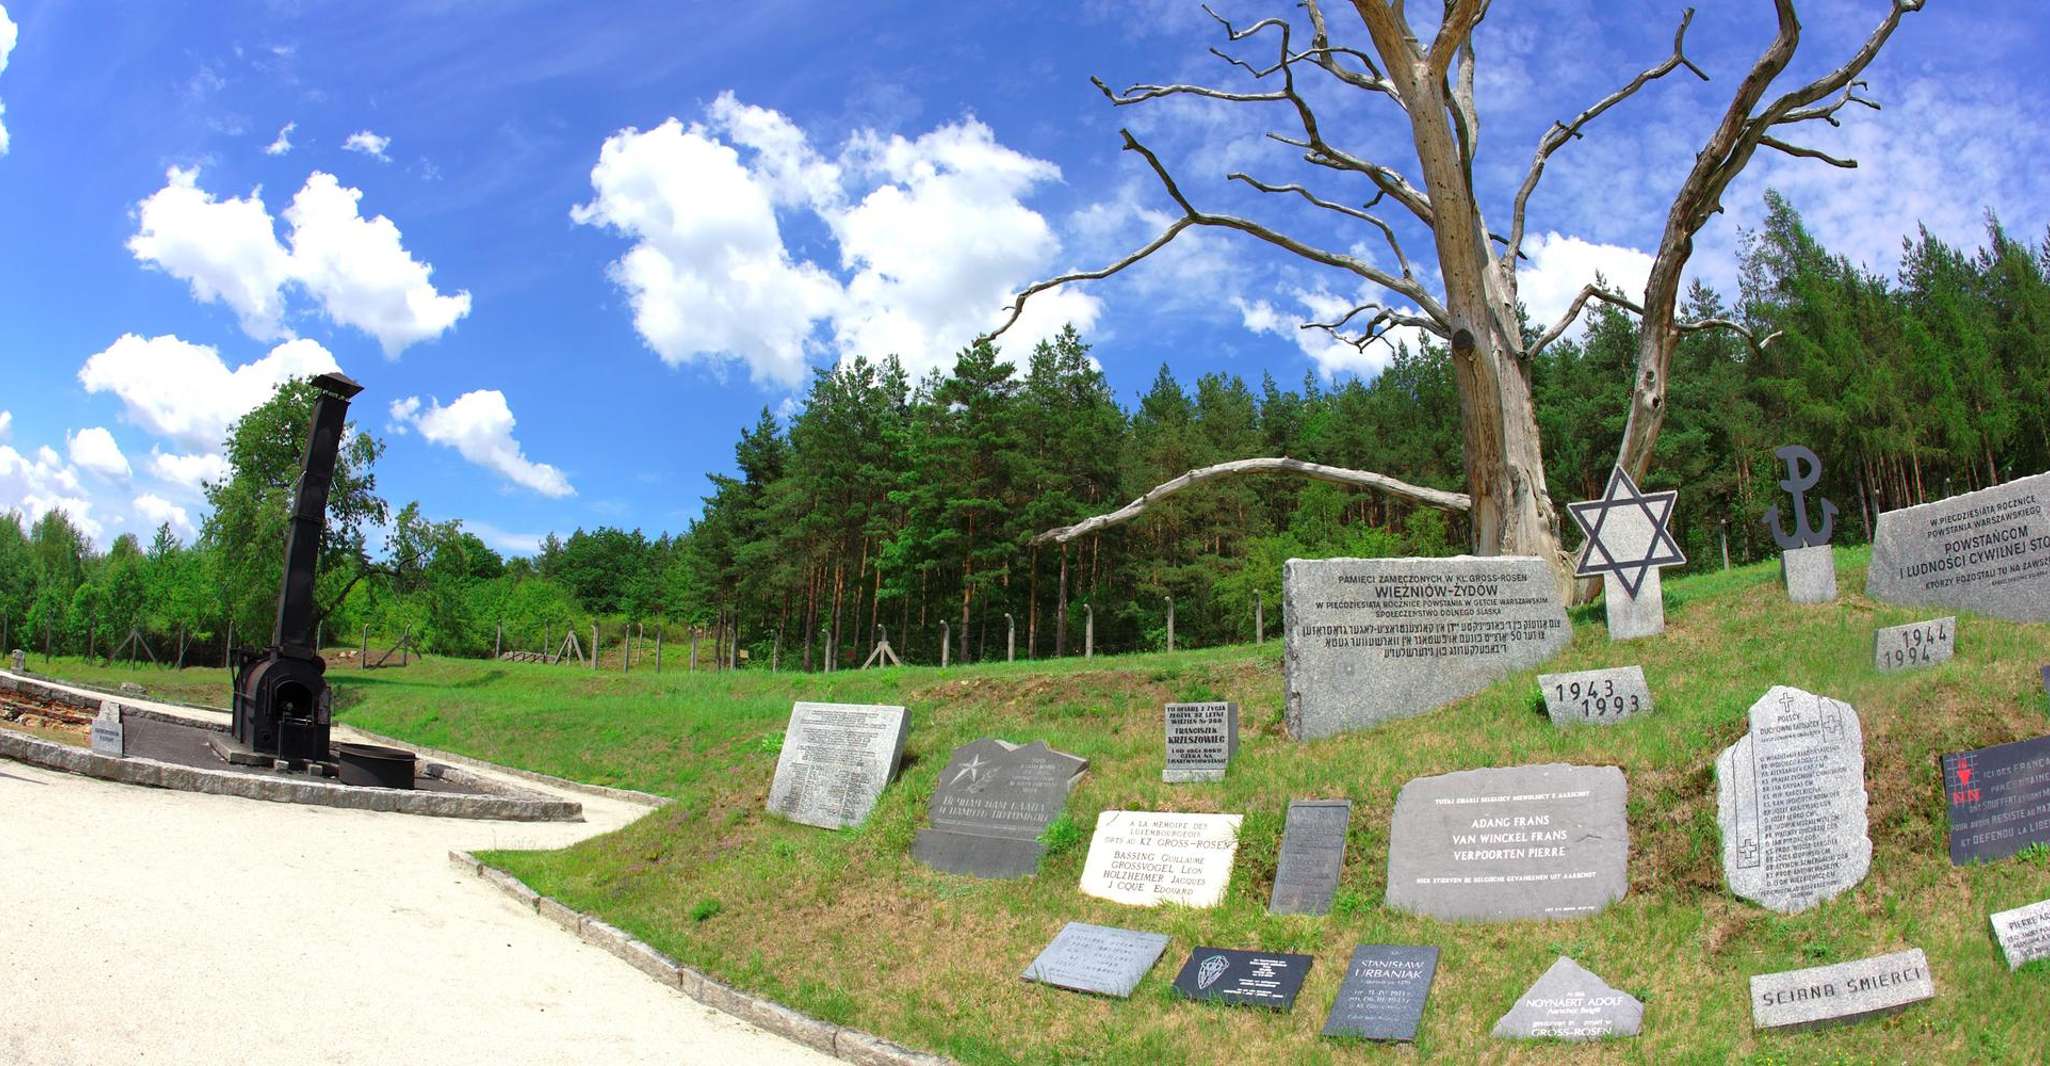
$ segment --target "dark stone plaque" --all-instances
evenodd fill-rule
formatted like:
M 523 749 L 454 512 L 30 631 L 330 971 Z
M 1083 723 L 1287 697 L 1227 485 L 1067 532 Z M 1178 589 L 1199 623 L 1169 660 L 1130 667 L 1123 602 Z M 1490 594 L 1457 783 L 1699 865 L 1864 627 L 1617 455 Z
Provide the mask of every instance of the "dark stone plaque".
M 1127 999 L 1167 947 L 1170 938 L 1163 934 L 1128 930 L 1070 921 L 1021 975 L 1023 979 L 1073 990 Z
M 1945 754 L 1941 759 L 1949 811 L 1949 854 L 1954 865 L 2008 858 L 2033 843 L 2050 842 L 2050 735 L 1966 752 Z
M 1341 877 L 1351 806 L 1348 800 L 1293 801 L 1289 808 L 1269 909 L 1271 913 L 1320 915 L 1328 913 Z
M 1322 1031 L 1323 1036 L 1350 1036 L 1383 1041 L 1414 1041 L 1440 956 L 1436 946 L 1406 946 L 1366 944 L 1355 947 L 1345 976 Z
M 1230 702 L 1168 703 L 1164 710 L 1166 753 L 1163 781 L 1172 782 L 1221 781 L 1238 745 L 1238 705 Z
M 1087 760 L 1050 749 L 1043 741 L 1021 747 L 987 737 L 956 749 L 941 775 L 929 808 L 932 828 L 920 830 L 911 849 L 914 859 L 945 871 L 992 878 L 1025 877 L 1035 872 L 1044 849 L 1037 838 L 1063 808 L 1070 788 L 1087 765 Z
M 1176 990 L 1186 998 L 1286 1011 L 1292 1008 L 1313 959 L 1307 955 L 1257 952 L 1205 947 L 1198 947 L 1173 982 Z

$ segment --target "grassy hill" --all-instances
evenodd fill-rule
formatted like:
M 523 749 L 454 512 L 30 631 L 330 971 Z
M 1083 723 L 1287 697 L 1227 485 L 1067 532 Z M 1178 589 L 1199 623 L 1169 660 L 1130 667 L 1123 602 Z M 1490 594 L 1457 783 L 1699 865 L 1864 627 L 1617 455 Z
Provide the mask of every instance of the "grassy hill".
M 1448 708 L 1371 730 L 1302 745 L 1283 735 L 1279 644 L 1102 659 L 837 673 L 603 674 L 567 667 L 432 660 L 402 670 L 335 672 L 345 721 L 412 741 L 567 776 L 675 795 L 679 802 L 625 829 L 560 852 L 488 854 L 540 891 L 597 914 L 696 967 L 815 1015 L 977 1063 L 1363 1062 L 1387 1058 L 1506 1062 L 2050 1062 L 2050 964 L 2009 974 L 1988 931 L 1986 913 L 2050 897 L 2050 848 L 1971 869 L 1948 864 L 1937 754 L 2050 733 L 2050 709 L 2035 673 L 2050 657 L 2050 627 L 1964 617 L 1954 662 L 1900 675 L 1871 669 L 1872 628 L 1934 615 L 1864 600 L 1862 554 L 1840 554 L 1842 600 L 1817 608 L 1788 605 L 1771 564 L 1666 582 L 1668 634 L 1619 646 L 1608 641 L 1597 612 L 1577 611 L 1575 641 L 1546 671 L 1642 663 L 1656 698 L 1656 713 L 1607 728 L 1559 731 L 1541 715 L 1531 670 Z M 1388 823 L 1397 789 L 1413 776 L 1546 761 L 1620 765 L 1630 781 L 1630 895 L 1598 916 L 1573 922 L 1451 925 L 1383 909 Z M 1720 876 L 1713 757 L 1744 733 L 1748 705 L 1779 682 L 1846 700 L 1864 726 L 1874 865 L 1865 883 L 1806 914 L 1784 918 L 1728 895 Z M 1092 761 L 1068 804 L 1074 832 L 1031 879 L 994 883 L 932 872 L 907 857 L 938 772 L 953 747 L 985 735 L 1049 743 Z M 834 833 L 787 823 L 762 811 L 781 732 L 793 699 L 903 703 L 913 714 L 903 773 L 862 828 Z M 1213 910 L 1138 910 L 1081 895 L 1077 888 L 1089 825 L 1106 808 L 1233 812 L 1246 815 L 1227 901 Z M 1747 1001 L 1748 975 L 1862 957 L 1914 945 L 1929 953 L 1939 998 L 1882 1021 L 1798 1035 L 1753 1035 Z M 1353 945 L 1363 942 L 1437 944 L 1443 953 L 1418 1042 L 1409 1048 L 1338 1044 L 1317 1036 Z M 1647 1003 L 1643 1036 L 1589 1047 L 1495 1042 L 1488 1029 L 1560 953 Z M 1130 1002 L 1104 1000 L 1021 982 L 1020 971 L 1069 919 L 1170 933 L 1174 942 Z M 1273 917 L 1265 912 L 1288 800 L 1349 797 L 1355 808 L 1339 899 L 1329 917 Z M 1280 1015 L 1180 1002 L 1168 984 L 1197 944 L 1305 952 L 1317 957 L 1294 1013 Z M 1223 784 L 1160 783 L 1162 702 L 1233 699 L 1243 706 L 1241 753 Z M 154 693 L 220 702 L 226 685 L 218 671 L 189 671 L 175 682 L 143 672 Z M 61 663 L 58 672 L 107 683 L 136 675 Z

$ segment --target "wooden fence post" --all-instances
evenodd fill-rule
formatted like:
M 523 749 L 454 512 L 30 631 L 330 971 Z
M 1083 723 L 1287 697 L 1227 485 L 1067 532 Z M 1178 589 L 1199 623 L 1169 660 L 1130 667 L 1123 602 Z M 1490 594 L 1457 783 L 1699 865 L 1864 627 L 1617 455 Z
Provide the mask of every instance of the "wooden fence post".
M 233 645 L 233 621 L 230 617 L 226 631 L 226 639 L 224 644 L 223 669 L 229 669 Z
M 1011 612 L 1005 612 L 1007 623 L 1007 662 L 1015 661 L 1015 621 Z
M 1171 595 L 1166 597 L 1166 650 L 1171 653 L 1175 650 L 1175 612 L 1174 599 Z
M 503 654 L 503 622 L 501 620 L 497 622 L 494 643 L 494 650 L 493 657 L 494 661 L 501 659 Z
M 1093 659 L 1093 605 L 1085 602 L 1084 606 L 1085 612 L 1085 659 Z
M 359 669 L 368 669 L 369 627 L 366 623 L 362 630 L 362 640 L 359 652 Z
M 943 669 L 948 665 L 949 661 L 951 639 L 950 638 L 950 628 L 947 622 L 941 620 L 941 650 L 940 665 Z
M 691 636 L 689 670 L 694 673 L 698 668 L 700 633 L 697 627 L 693 626 L 690 631 Z
M 658 622 L 658 627 L 656 643 L 656 661 L 655 670 L 658 675 L 662 672 L 663 658 L 663 625 Z
M 1256 644 L 1264 644 L 1264 609 L 1263 594 L 1257 589 L 1255 595 L 1255 620 Z
M 597 622 L 593 621 L 591 632 L 590 668 L 595 672 L 599 669 L 599 630 Z

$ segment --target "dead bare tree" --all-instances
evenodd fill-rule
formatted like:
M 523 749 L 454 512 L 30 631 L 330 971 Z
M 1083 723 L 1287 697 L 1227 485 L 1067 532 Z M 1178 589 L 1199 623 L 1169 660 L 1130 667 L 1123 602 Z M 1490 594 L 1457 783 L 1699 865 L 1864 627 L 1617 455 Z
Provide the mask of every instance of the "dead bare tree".
M 1212 53 L 1248 78 L 1250 89 L 1187 84 L 1136 84 L 1121 92 L 1092 79 L 1112 104 L 1123 108 L 1178 95 L 1254 105 L 1280 105 L 1298 129 L 1267 134 L 1309 164 L 1352 176 L 1373 191 L 1362 207 L 1327 198 L 1298 183 L 1273 183 L 1236 171 L 1226 177 L 1264 193 L 1292 197 L 1372 229 L 1393 255 L 1392 269 L 1302 240 L 1253 219 L 1199 209 L 1154 152 L 1124 129 L 1123 148 L 1141 156 L 1181 214 L 1152 241 L 1102 269 L 1068 273 L 1029 285 L 1018 294 L 998 335 L 1015 323 L 1028 298 L 1058 285 L 1109 277 L 1148 257 L 1194 226 L 1238 231 L 1309 261 L 1346 272 L 1391 294 L 1391 300 L 1362 304 L 1331 321 L 1305 323 L 1364 349 L 1397 327 L 1413 327 L 1449 343 L 1460 400 L 1472 549 L 1477 554 L 1528 554 L 1550 559 L 1559 573 L 1562 596 L 1572 596 L 1558 516 L 1547 489 L 1531 388 L 1531 358 L 1566 332 L 1591 298 L 1637 313 L 1643 322 L 1629 415 L 1617 462 L 1637 479 L 1646 473 L 1663 420 L 1669 361 L 1681 335 L 1702 329 L 1729 329 L 1759 347 L 1772 341 L 1729 319 L 1681 320 L 1677 315 L 1681 280 L 1696 234 L 1721 208 L 1721 195 L 1761 147 L 1848 168 L 1856 163 L 1784 140 L 1781 132 L 1811 121 L 1839 125 L 1839 111 L 1853 103 L 1877 109 L 1858 79 L 1906 14 L 1923 8 L 1925 0 L 1887 0 L 1890 10 L 1853 55 L 1831 72 L 1762 103 L 1798 48 L 1802 29 L 1791 0 L 1776 0 L 1777 36 L 1746 74 L 1673 199 L 1645 292 L 1638 301 L 1590 282 L 1560 320 L 1529 340 L 1519 327 L 1516 271 L 1529 205 L 1549 159 L 1597 119 L 1651 83 L 1682 69 L 1708 81 L 1683 48 L 1693 9 L 1681 15 L 1670 54 L 1568 121 L 1557 122 L 1542 136 L 1510 209 L 1506 236 L 1491 231 L 1482 214 L 1473 177 L 1480 122 L 1476 100 L 1474 32 L 1489 12 L 1492 0 L 1444 0 L 1442 21 L 1429 42 L 1421 41 L 1405 14 L 1405 0 L 1350 0 L 1371 42 L 1371 51 L 1333 43 L 1321 0 L 1302 0 L 1309 30 L 1307 47 L 1296 47 L 1300 27 L 1283 17 L 1267 17 L 1242 28 L 1206 7 L 1231 43 L 1278 36 L 1277 58 L 1263 67 L 1214 47 Z M 1334 144 L 1298 84 L 1298 76 L 1326 77 L 1347 88 L 1386 97 L 1408 117 L 1419 184 L 1388 165 Z M 1389 201 L 1430 233 L 1437 259 L 1438 285 L 1427 285 L 1401 246 L 1396 226 L 1373 211 Z M 1406 498 L 1454 510 L 1457 505 L 1385 475 L 1355 472 Z M 1099 523 L 1135 516 L 1150 499 L 1182 486 L 1170 482 Z M 1041 537 L 1066 540 L 1073 526 Z

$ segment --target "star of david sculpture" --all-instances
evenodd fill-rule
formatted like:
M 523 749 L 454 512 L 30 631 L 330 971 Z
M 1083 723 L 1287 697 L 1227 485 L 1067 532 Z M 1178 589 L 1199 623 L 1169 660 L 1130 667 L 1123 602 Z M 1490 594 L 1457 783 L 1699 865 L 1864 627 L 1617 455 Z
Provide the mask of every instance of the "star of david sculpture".
M 1655 635 L 1663 630 L 1663 605 L 1659 574 L 1663 566 L 1684 565 L 1687 560 L 1669 530 L 1678 491 L 1644 493 L 1621 467 L 1614 468 L 1601 499 L 1569 504 L 1568 511 L 1586 539 L 1574 572 L 1575 577 L 1601 577 L 1604 582 L 1604 601 L 1612 641 Z

